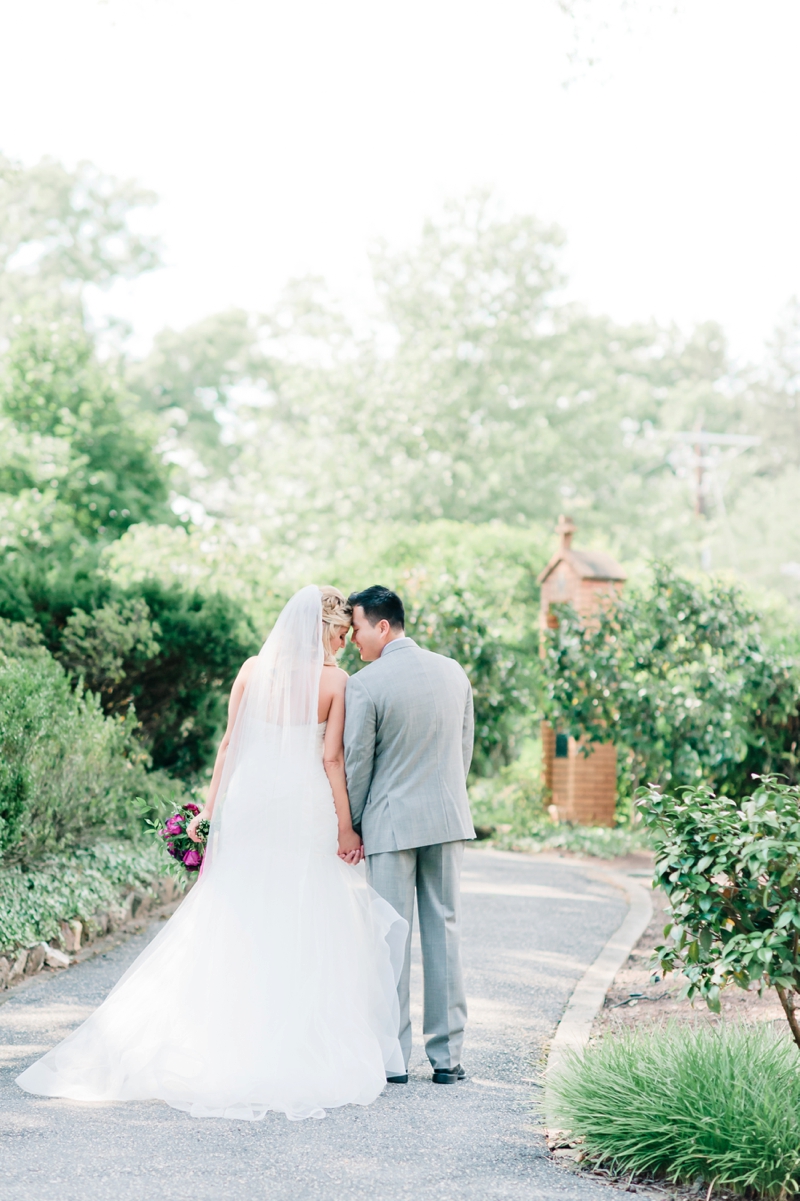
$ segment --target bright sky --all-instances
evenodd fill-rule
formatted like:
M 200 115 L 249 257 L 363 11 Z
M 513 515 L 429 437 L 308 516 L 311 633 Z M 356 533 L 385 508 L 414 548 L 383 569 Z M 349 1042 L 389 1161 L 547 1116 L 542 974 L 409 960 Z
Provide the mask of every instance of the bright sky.
M 583 0 L 583 8 L 612 17 L 601 63 L 568 87 L 571 26 L 553 0 L 70 0 L 0 0 L 4 48 L 0 76 L 0 150 L 29 164 L 47 153 L 71 164 L 86 158 L 113 174 L 136 177 L 162 197 L 152 221 L 166 243 L 167 269 L 115 291 L 109 307 L 133 321 L 141 343 L 165 323 L 180 326 L 230 304 L 263 309 L 289 276 L 314 271 L 351 299 L 365 292 L 367 247 L 376 236 L 405 245 L 444 198 L 489 184 L 509 208 L 531 211 L 566 228 L 572 294 L 622 319 L 656 317 L 685 324 L 710 317 L 723 321 L 738 354 L 755 355 L 789 297 L 800 292 L 800 222 L 797 218 L 800 6 L 796 0 L 685 0 L 676 16 L 667 4 L 628 32 L 616 17 L 624 0 Z

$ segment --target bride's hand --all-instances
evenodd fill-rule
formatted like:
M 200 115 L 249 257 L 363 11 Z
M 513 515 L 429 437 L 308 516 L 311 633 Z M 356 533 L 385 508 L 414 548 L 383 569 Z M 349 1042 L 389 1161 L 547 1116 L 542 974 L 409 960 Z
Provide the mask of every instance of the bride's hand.
M 362 841 L 359 835 L 351 828 L 348 830 L 339 832 L 338 841 L 338 855 L 347 863 L 355 865 L 360 862 L 363 855 Z
M 197 826 L 202 820 L 211 821 L 211 814 L 204 808 L 197 814 L 193 818 L 186 828 L 186 832 L 189 838 L 199 844 L 202 840 L 197 833 Z

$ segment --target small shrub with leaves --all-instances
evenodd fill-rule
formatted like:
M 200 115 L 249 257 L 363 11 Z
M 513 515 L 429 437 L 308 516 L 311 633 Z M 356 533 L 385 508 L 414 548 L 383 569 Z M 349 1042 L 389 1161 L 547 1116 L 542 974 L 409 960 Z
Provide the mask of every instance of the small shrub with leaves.
M 116 717 L 104 716 L 97 696 L 74 689 L 64 669 L 41 647 L 24 645 L 28 636 L 25 628 L 2 629 L 3 643 L 23 657 L 11 657 L 0 648 L 0 862 L 29 865 L 43 856 L 86 845 L 104 837 L 137 839 L 142 830 L 140 797 L 153 811 L 168 798 L 174 804 L 184 797 L 183 785 L 161 773 L 148 772 L 149 756 L 133 736 L 136 722 L 132 714 Z
M 136 845 L 108 842 L 45 859 L 29 869 L 18 866 L 0 868 L 0 953 L 7 953 L 58 937 L 60 921 L 76 919 L 88 924 L 95 914 L 118 903 L 126 891 L 135 888 L 147 890 L 155 878 L 165 875 L 162 849 L 153 843 Z
M 796 1004 L 800 986 L 800 786 L 783 784 L 773 777 L 758 777 L 750 796 L 739 799 L 716 795 L 709 787 L 683 788 L 677 795 L 661 794 L 654 786 L 644 791 L 638 803 L 656 850 L 655 879 L 669 899 L 671 922 L 665 931 L 672 939 L 656 950 L 663 972 L 681 969 L 686 979 L 684 996 L 701 996 L 713 1011 L 720 1011 L 720 988 L 731 982 L 745 989 L 753 982 L 776 989 L 796 1043 L 800 1046 L 800 1016 Z

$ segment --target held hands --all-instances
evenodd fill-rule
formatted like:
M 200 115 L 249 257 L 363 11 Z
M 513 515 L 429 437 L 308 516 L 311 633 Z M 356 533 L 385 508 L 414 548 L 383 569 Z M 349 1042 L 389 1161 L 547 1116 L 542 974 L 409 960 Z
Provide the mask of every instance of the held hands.
M 197 829 L 198 824 L 204 820 L 211 822 L 211 814 L 204 807 L 192 820 L 186 828 L 186 833 L 190 839 L 198 844 L 203 840 L 198 836 Z
M 346 830 L 340 830 L 338 840 L 338 856 L 346 863 L 356 866 L 364 857 L 364 853 L 361 837 L 350 827 Z

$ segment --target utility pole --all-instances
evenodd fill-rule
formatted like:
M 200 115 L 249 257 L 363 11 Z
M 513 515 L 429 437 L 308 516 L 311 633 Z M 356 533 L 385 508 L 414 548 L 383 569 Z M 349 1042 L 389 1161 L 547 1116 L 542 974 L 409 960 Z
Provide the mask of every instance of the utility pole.
M 704 523 L 709 515 L 708 498 L 713 486 L 725 523 L 727 518 L 722 487 L 718 469 L 722 461 L 730 462 L 748 450 L 760 444 L 761 438 L 757 436 L 711 432 L 703 429 L 701 417 L 696 430 L 665 432 L 660 436 L 673 442 L 673 448 L 667 455 L 667 460 L 679 475 L 688 476 L 692 482 L 694 515 L 698 523 Z M 708 572 L 711 568 L 711 547 L 707 536 L 700 547 L 701 567 Z M 732 554 L 735 560 L 735 546 Z

